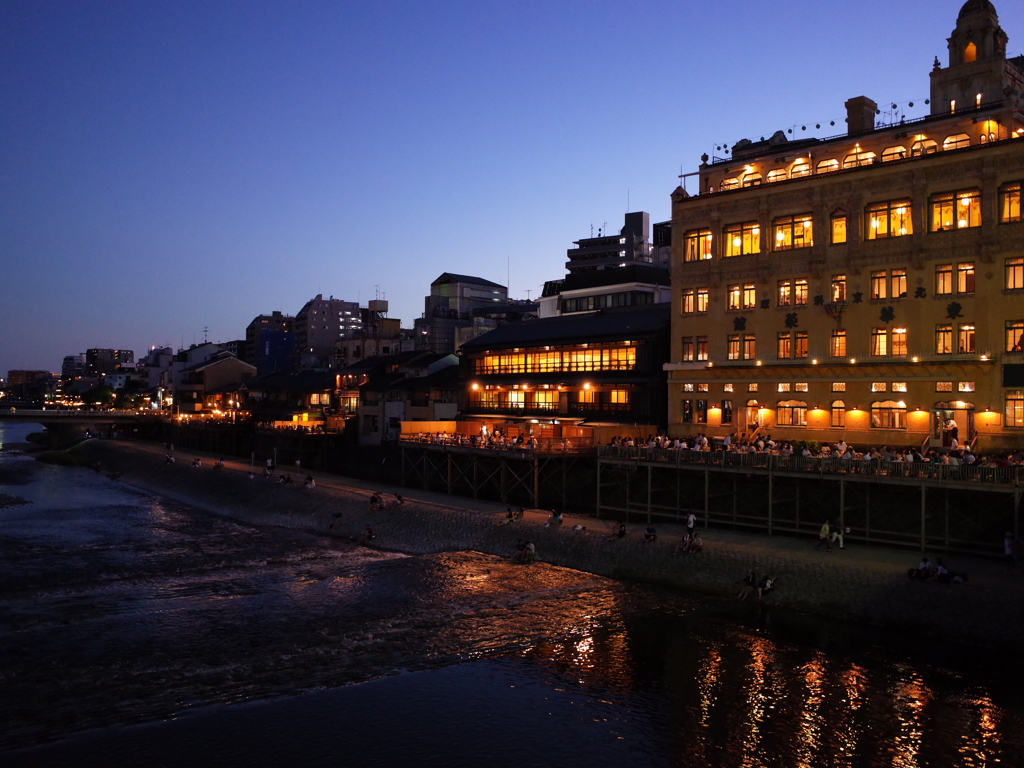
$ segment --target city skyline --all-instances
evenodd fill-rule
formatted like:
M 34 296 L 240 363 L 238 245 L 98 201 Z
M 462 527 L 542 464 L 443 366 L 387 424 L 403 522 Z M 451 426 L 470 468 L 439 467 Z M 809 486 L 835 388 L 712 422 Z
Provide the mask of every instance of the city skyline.
M 895 8 L 875 1 L 860 5 L 857 20 L 807 1 L 751 12 L 739 3 L 564 4 L 479 8 L 469 3 L 308 3 L 295 7 L 274 3 L 16 3 L 5 5 L 0 34 L 0 73 L 5 93 L 0 134 L 8 155 L 0 187 L 0 241 L 6 272 L 0 318 L 8 332 L 0 353 L 0 369 L 57 369 L 63 356 L 99 346 L 136 350 L 201 342 L 240 338 L 252 317 L 277 309 L 292 315 L 318 293 L 364 304 L 380 291 L 407 328 L 420 314 L 432 280 L 447 270 L 507 284 L 512 298 L 538 297 L 543 282 L 564 276 L 565 248 L 603 226 L 617 231 L 626 210 L 649 210 L 652 222 L 667 220 L 678 174 L 695 172 L 702 154 L 725 156 L 720 147 L 782 130 L 809 137 L 844 133 L 844 100 L 862 94 L 911 118 L 925 113 L 931 59 L 941 58 L 961 1 L 936 4 L 914 1 Z M 1013 55 L 1023 52 L 1024 8 L 996 3 Z

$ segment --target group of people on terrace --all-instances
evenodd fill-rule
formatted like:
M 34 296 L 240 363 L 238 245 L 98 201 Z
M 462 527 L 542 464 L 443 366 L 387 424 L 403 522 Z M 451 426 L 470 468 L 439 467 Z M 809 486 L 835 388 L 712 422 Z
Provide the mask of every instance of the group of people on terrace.
M 664 435 L 649 435 L 646 439 L 615 436 L 609 443 L 610 447 L 707 452 L 718 451 L 737 454 L 756 454 L 787 457 L 798 456 L 804 458 L 850 462 L 849 470 L 857 469 L 854 462 L 861 462 L 861 466 L 876 466 L 880 463 L 929 464 L 955 466 L 978 466 L 1000 468 L 1024 467 L 1024 451 L 1019 450 L 1000 456 L 976 456 L 968 445 L 940 451 L 924 450 L 917 446 L 901 447 L 885 445 L 859 449 L 841 439 L 833 444 L 808 441 L 775 441 L 770 434 L 751 437 L 731 434 L 723 438 L 710 438 L 702 433 L 695 436 L 670 438 Z
M 491 431 L 471 435 L 465 434 L 444 432 L 426 433 L 419 433 L 412 438 L 414 441 L 433 444 L 499 450 L 531 450 L 537 445 L 537 439 L 528 433 L 521 432 L 514 437 L 506 434 L 499 428 L 495 428 Z M 402 439 L 411 439 L 408 435 Z

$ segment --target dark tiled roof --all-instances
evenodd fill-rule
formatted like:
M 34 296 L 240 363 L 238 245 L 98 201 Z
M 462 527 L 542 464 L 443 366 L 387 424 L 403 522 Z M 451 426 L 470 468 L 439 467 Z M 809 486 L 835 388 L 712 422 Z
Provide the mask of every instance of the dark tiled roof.
M 571 273 L 564 278 L 560 287 L 561 292 L 597 287 L 609 287 L 626 283 L 647 283 L 659 285 L 670 285 L 669 270 L 665 268 L 639 264 L 597 270 L 581 270 Z
M 296 373 L 279 372 L 269 373 L 246 382 L 246 387 L 251 391 L 290 391 L 317 392 L 334 389 L 335 374 L 330 372 L 314 371 L 303 371 Z
M 483 350 L 551 344 L 593 342 L 633 339 L 667 330 L 670 323 L 670 304 L 665 303 L 636 308 L 611 309 L 505 324 L 464 344 L 461 348 L 467 352 Z

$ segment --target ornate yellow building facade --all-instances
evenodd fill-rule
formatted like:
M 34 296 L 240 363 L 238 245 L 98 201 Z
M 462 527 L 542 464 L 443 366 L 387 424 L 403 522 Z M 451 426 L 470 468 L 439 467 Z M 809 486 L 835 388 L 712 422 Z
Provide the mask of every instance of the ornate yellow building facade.
M 780 131 L 767 140 L 735 144 L 728 159 L 702 157 L 698 195 L 673 192 L 673 327 L 669 376 L 669 431 L 670 435 L 770 433 L 777 439 L 851 442 L 862 448 L 884 444 L 938 446 L 970 442 L 983 452 L 1024 445 L 1024 222 L 1021 218 L 1021 190 L 1024 172 L 1024 57 L 1006 59 L 1007 37 L 989 0 L 970 0 L 962 8 L 949 43 L 949 66 L 934 63 L 929 116 L 876 126 L 877 105 L 865 96 L 846 101 L 848 133 L 831 139 L 788 140 Z

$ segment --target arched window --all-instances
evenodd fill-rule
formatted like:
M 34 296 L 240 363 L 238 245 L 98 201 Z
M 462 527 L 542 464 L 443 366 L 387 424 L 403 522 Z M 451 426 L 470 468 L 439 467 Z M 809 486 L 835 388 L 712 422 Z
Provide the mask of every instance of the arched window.
M 906 403 L 902 401 L 884 400 L 886 401 L 876 401 L 871 404 L 871 428 L 890 429 L 907 429 L 907 416 Z
M 824 160 L 819 162 L 816 167 L 816 173 L 820 174 L 827 173 L 838 170 L 839 168 L 839 162 L 835 159 L 831 159 L 829 160 Z
M 914 142 L 911 147 L 911 157 L 917 157 L 935 153 L 938 149 L 937 143 L 933 140 L 929 139 L 919 139 Z
M 874 152 L 857 152 L 846 156 L 843 165 L 844 169 L 865 166 L 875 163 L 876 156 Z
M 749 187 L 760 186 L 763 180 L 761 174 L 754 172 L 746 173 L 742 178 L 742 186 L 745 188 Z
M 811 167 L 809 163 L 806 159 L 800 159 L 795 161 L 790 171 L 790 178 L 796 178 L 810 175 L 811 171 Z
M 885 148 L 881 156 L 882 163 L 905 159 L 907 156 L 907 151 L 905 147 L 900 145 Z
M 948 136 L 944 139 L 942 147 L 944 151 L 970 146 L 970 137 L 965 133 L 961 133 Z
M 841 209 L 836 209 L 831 216 L 831 240 L 832 244 L 842 244 L 847 242 L 847 214 L 845 210 Z
M 840 400 L 832 401 L 831 408 L 831 426 L 834 427 L 845 428 L 845 417 L 846 413 L 844 401 Z
M 977 50 L 976 46 L 972 41 L 964 48 L 963 63 L 970 63 L 976 61 L 977 55 Z
M 737 178 L 729 178 L 731 179 L 726 179 L 721 183 L 720 188 L 721 191 L 725 191 L 737 188 L 740 182 Z
M 807 426 L 807 405 L 805 401 L 790 400 L 785 401 L 780 401 L 777 406 L 776 423 L 777 426 Z
M 767 179 L 769 183 L 777 181 L 785 180 L 787 177 L 787 172 L 784 170 L 773 170 L 768 173 Z

